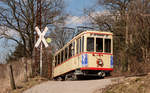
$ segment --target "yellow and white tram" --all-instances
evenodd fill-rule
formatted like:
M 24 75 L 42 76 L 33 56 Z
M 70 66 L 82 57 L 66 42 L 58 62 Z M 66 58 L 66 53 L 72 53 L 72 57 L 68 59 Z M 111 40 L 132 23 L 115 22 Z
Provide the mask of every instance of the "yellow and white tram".
M 103 77 L 105 76 L 113 70 L 113 35 L 111 32 L 93 31 L 85 31 L 76 36 L 71 40 L 61 49 L 55 53 L 54 58 L 53 78 L 56 79 L 65 79 L 63 80 L 72 79 L 77 79 L 81 76 L 98 76 Z

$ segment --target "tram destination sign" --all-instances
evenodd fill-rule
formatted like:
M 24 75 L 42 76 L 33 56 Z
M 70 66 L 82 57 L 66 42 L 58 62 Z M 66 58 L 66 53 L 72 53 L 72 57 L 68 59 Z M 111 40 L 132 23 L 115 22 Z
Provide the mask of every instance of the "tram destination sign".
M 48 30 L 48 28 L 46 26 L 43 32 L 41 33 L 40 29 L 37 27 L 35 27 L 35 29 L 39 37 L 38 41 L 36 42 L 35 47 L 37 48 L 40 44 L 41 43 L 43 42 L 44 46 L 47 47 L 48 47 L 48 45 L 44 37 L 46 33 Z

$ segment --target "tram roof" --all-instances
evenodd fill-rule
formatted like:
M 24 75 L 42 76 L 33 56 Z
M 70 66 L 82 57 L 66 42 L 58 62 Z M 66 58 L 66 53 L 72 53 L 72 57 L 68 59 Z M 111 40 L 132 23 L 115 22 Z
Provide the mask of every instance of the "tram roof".
M 106 34 L 106 35 L 113 35 L 113 33 L 112 32 L 107 32 L 107 31 L 98 31 L 98 30 L 87 30 L 80 33 L 79 35 L 84 33 L 84 34 L 87 34 L 89 32 L 89 33 L 95 33 L 95 34 L 104 34 L 105 35 Z M 78 36 L 78 35 L 77 36 Z
M 64 47 L 58 50 L 55 54 L 56 55 L 57 54 L 65 48 L 73 41 L 81 36 L 85 34 L 89 34 L 89 33 L 93 34 L 91 33 L 96 34 L 109 35 L 113 35 L 113 33 L 111 32 L 102 31 L 92 30 L 88 30 L 84 31 L 80 33 L 77 35 L 67 43 L 66 43 Z

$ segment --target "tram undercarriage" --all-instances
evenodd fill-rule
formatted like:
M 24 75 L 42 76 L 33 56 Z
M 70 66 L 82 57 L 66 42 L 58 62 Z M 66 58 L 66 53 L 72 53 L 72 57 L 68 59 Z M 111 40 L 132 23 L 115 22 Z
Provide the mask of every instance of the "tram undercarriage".
M 91 70 L 82 70 L 79 69 L 72 71 L 63 75 L 59 76 L 53 79 L 60 81 L 68 80 L 66 81 L 71 80 L 83 80 L 87 78 L 91 78 L 89 79 L 94 78 L 96 78 L 94 77 L 99 78 L 104 78 L 106 76 L 110 76 L 110 72 L 112 71 L 107 71 L 99 70 L 95 71 Z

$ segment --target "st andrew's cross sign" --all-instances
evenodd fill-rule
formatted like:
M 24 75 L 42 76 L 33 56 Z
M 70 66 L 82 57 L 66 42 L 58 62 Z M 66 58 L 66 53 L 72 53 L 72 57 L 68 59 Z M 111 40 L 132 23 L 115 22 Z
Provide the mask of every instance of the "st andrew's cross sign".
M 44 37 L 46 33 L 48 30 L 48 28 L 46 26 L 43 32 L 41 33 L 40 29 L 37 27 L 35 27 L 35 29 L 39 37 L 39 38 L 35 45 L 36 49 L 40 44 L 40 43 L 44 42 L 43 43 L 45 47 L 48 47 L 48 45 Z M 41 43 L 40 51 L 40 74 L 42 77 L 42 47 L 43 45 Z
M 43 32 L 41 33 L 40 29 L 37 27 L 35 27 L 35 29 L 39 37 L 39 38 L 35 45 L 36 49 L 40 44 L 42 41 L 46 48 L 47 46 L 48 48 L 48 45 L 44 37 L 46 33 L 48 30 L 48 28 L 46 26 Z

